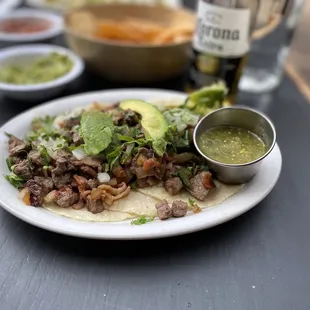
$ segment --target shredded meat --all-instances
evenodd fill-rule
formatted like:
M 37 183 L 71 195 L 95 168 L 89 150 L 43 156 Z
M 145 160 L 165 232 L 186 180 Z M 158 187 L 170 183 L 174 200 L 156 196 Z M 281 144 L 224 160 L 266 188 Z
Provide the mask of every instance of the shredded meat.
M 169 194 L 171 195 L 175 195 L 183 188 L 183 184 L 180 178 L 178 177 L 173 177 L 164 182 L 164 187 Z
M 179 200 L 175 200 L 177 201 L 173 201 L 172 206 L 172 211 L 173 217 L 182 217 L 186 215 L 188 210 L 188 204 L 186 202 Z
M 21 160 L 18 164 L 16 164 L 13 170 L 14 173 L 19 176 L 26 180 L 27 180 L 31 179 L 33 175 L 31 167 L 29 164 L 28 160 L 24 159 L 25 160 Z
M 72 188 L 68 186 L 64 187 L 58 191 L 58 195 L 55 201 L 56 204 L 63 208 L 67 208 L 71 206 L 76 204 L 79 200 L 79 196 L 77 193 L 73 192 Z
M 165 200 L 161 200 L 163 201 L 158 202 L 155 206 L 157 210 L 157 214 L 160 220 L 164 220 L 169 218 L 172 217 L 172 210 L 169 205 L 167 201 Z

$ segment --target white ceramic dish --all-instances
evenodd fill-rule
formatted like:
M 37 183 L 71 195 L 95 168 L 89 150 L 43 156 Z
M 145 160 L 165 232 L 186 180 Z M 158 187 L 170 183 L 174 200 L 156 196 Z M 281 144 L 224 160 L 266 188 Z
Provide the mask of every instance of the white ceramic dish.
M 22 4 L 22 0 L 3 0 L 1 1 L 0 2 L 0 15 L 7 14 L 7 12 L 8 12 L 13 9 Z
M 79 106 L 84 106 L 96 101 L 111 103 L 130 98 L 149 100 L 160 99 L 182 99 L 186 97 L 182 93 L 158 90 L 118 90 L 113 91 L 100 92 L 73 96 L 53 101 L 30 110 L 16 117 L 3 126 L 0 130 L 1 147 L 0 162 L 0 182 L 1 188 L 0 203 L 6 210 L 22 220 L 41 228 L 59 233 L 80 237 L 103 239 L 138 239 L 159 238 L 184 234 L 208 228 L 230 220 L 248 211 L 266 197 L 275 185 L 280 174 L 282 161 L 278 145 L 262 163 L 261 170 L 254 179 L 243 187 L 237 194 L 221 204 L 208 209 L 204 209 L 201 213 L 188 215 L 182 218 L 165 221 L 156 220 L 150 223 L 139 226 L 130 225 L 130 221 L 114 223 L 84 222 L 59 216 L 44 209 L 25 206 L 20 200 L 16 189 L 1 176 L 9 171 L 5 162 L 8 152 L 7 139 L 3 132 L 9 132 L 20 137 L 24 135 L 33 117 L 48 115 L 55 115 Z
M 24 43 L 43 42 L 47 41 L 59 35 L 63 32 L 63 18 L 56 14 L 48 12 L 44 12 L 39 10 L 29 9 L 20 9 L 5 14 L 0 16 L 0 23 L 7 20 L 18 19 L 36 18 L 45 20 L 50 23 L 50 27 L 46 30 L 34 33 L 27 33 L 20 34 L 12 33 L 0 32 L 0 42 L 2 47 L 12 45 Z
M 23 65 L 35 60 L 37 58 L 47 55 L 52 52 L 55 52 L 66 55 L 71 58 L 74 64 L 73 69 L 65 75 L 53 81 L 39 84 L 29 85 L 17 85 L 0 82 L 0 91 L 6 96 L 14 99 L 26 101 L 46 100 L 47 99 L 55 96 L 63 91 L 66 87 L 69 84 L 79 77 L 82 73 L 84 69 L 84 64 L 81 58 L 68 49 L 57 46 L 39 44 L 41 45 L 21 45 L 17 47 L 11 47 L 0 50 L 0 68 L 3 66 L 13 64 L 18 64 Z

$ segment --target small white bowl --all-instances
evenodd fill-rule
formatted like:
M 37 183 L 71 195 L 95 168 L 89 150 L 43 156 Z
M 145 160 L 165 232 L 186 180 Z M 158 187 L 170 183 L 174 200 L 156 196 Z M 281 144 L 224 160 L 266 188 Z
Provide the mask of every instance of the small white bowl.
M 5 15 L 0 16 L 0 23 L 6 21 L 12 20 L 27 19 L 31 19 L 36 18 L 45 20 L 50 23 L 50 27 L 45 30 L 33 33 L 10 33 L 4 32 L 0 30 L 0 43 L 1 47 L 18 44 L 25 43 L 41 42 L 45 42 L 59 35 L 63 32 L 63 18 L 56 14 L 49 12 L 44 12 L 39 10 L 29 9 L 20 9 L 5 14 Z
M 45 56 L 52 52 L 56 52 L 60 54 L 67 55 L 73 62 L 73 68 L 65 75 L 52 81 L 38 84 L 24 85 L 20 85 L 5 83 L 0 81 L 0 92 L 7 97 L 19 100 L 28 101 L 42 101 L 55 96 L 62 92 L 67 86 L 81 75 L 84 69 L 84 63 L 81 58 L 68 49 L 59 46 L 39 44 L 31 45 L 22 45 L 14 47 L 11 47 L 0 50 L 0 71 L 3 66 L 14 64 L 15 65 L 25 65 L 35 60 L 40 57 Z

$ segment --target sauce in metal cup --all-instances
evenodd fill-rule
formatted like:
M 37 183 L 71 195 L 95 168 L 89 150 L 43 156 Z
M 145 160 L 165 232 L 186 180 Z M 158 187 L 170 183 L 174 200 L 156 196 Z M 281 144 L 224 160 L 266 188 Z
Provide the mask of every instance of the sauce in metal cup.
M 256 110 L 250 108 L 234 106 L 220 109 L 209 114 L 202 118 L 196 126 L 194 133 L 194 142 L 195 146 L 201 155 L 206 159 L 210 169 L 214 171 L 218 179 L 224 183 L 237 184 L 248 182 L 256 175 L 264 158 L 268 156 L 272 150 L 276 142 L 276 132 L 274 126 L 267 116 Z M 200 148 L 198 143 L 198 139 L 203 133 L 212 128 L 218 127 L 221 126 L 229 126 L 243 128 L 255 134 L 263 141 L 266 147 L 266 152 L 260 157 L 250 162 L 239 164 L 232 164 L 222 163 L 207 156 Z

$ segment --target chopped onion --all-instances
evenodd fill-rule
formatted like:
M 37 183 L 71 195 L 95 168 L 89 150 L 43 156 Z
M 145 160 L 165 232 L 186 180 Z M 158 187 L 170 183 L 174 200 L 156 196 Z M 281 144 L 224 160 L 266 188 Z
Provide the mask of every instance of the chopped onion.
M 51 192 L 47 194 L 44 198 L 44 202 L 46 203 L 50 203 L 54 201 L 57 197 L 58 196 L 58 192 L 56 190 L 52 190 Z
M 21 199 L 26 205 L 30 206 L 31 204 L 30 195 L 30 191 L 28 187 L 26 187 L 20 191 L 20 195 Z
M 79 160 L 81 160 L 87 157 L 88 156 L 85 151 L 83 147 L 80 147 L 72 151 L 72 154 Z
M 98 176 L 97 177 L 99 182 L 101 183 L 105 183 L 110 181 L 110 177 L 108 173 L 104 172 L 105 173 L 98 173 Z

